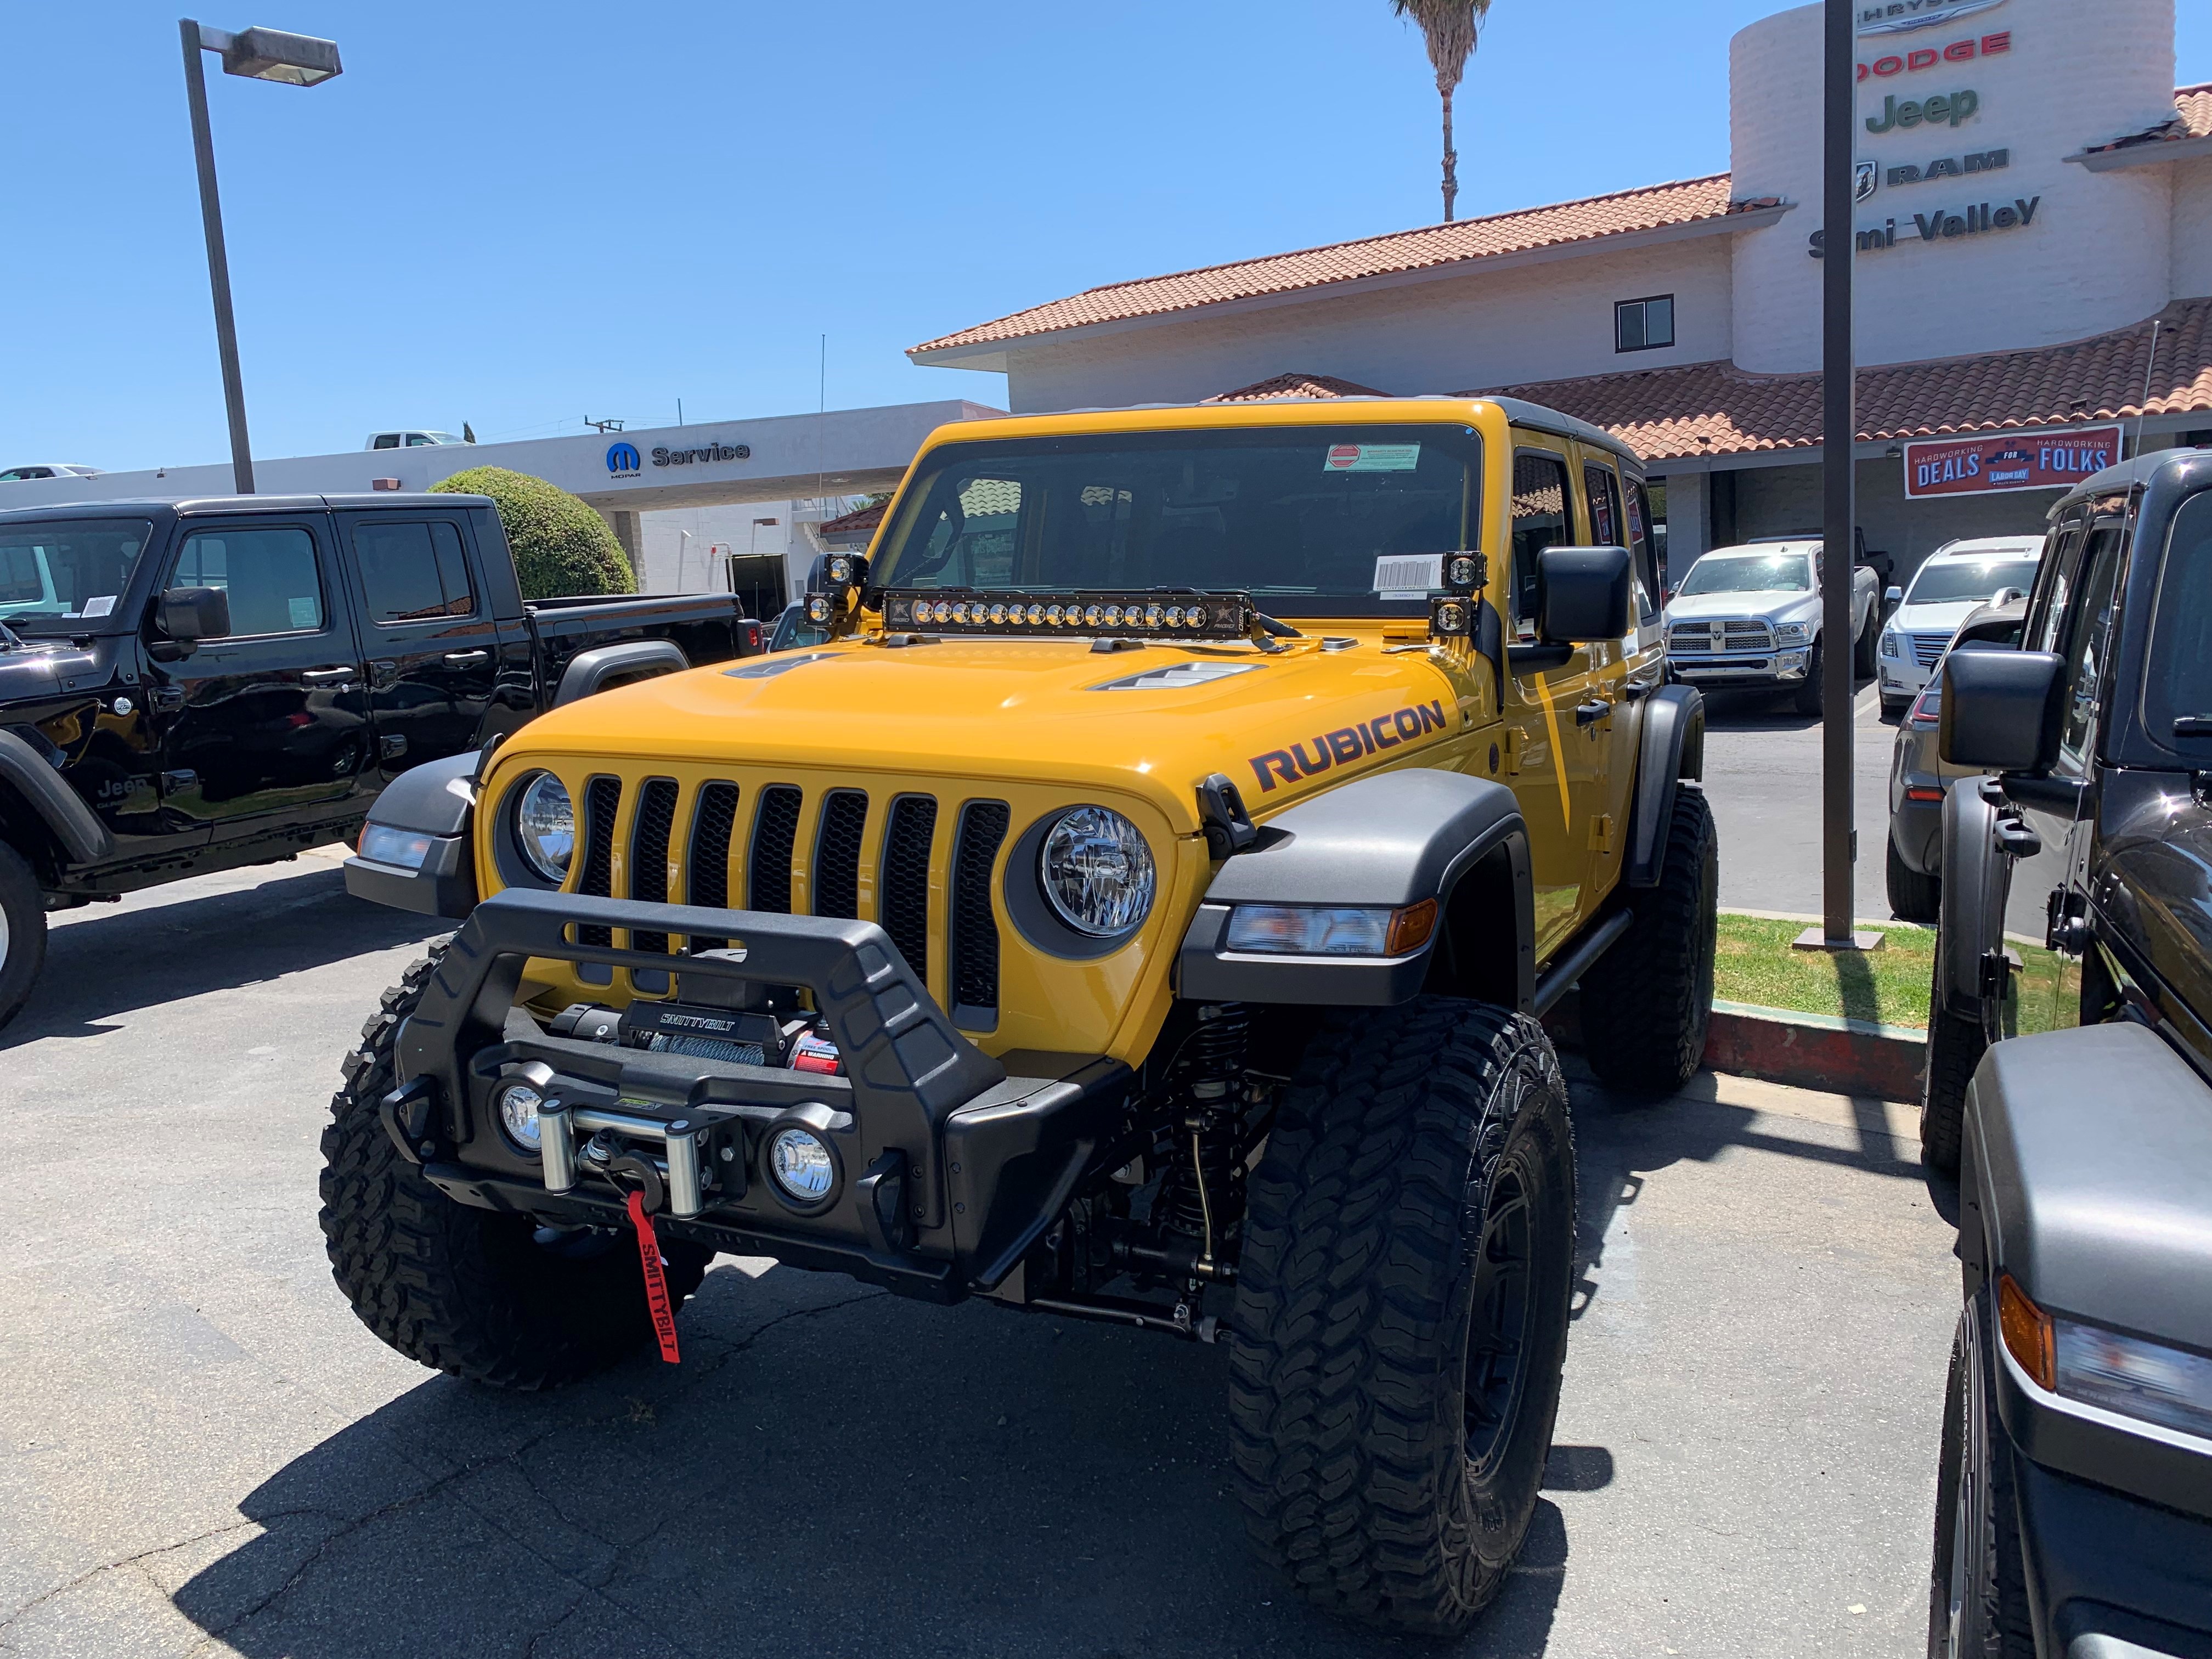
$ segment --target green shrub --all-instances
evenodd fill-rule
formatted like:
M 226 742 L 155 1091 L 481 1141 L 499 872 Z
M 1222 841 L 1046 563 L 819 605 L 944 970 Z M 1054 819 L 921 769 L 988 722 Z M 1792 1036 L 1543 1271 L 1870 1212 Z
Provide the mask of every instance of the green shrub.
M 538 477 L 488 465 L 466 469 L 430 487 L 434 492 L 482 494 L 495 501 L 514 560 L 524 599 L 532 599 L 574 595 L 635 593 L 636 577 L 607 522 L 580 499 Z

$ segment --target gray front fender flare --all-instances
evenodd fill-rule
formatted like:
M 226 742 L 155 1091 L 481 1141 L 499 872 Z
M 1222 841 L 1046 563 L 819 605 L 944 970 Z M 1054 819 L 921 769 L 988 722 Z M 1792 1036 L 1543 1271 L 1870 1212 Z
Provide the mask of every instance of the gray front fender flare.
M 1230 951 L 1225 945 L 1230 914 L 1238 903 L 1397 908 L 1434 898 L 1446 910 L 1461 878 L 1495 854 L 1509 872 L 1510 914 L 1494 918 L 1514 955 L 1510 976 L 1518 1006 L 1528 1006 L 1534 987 L 1533 891 L 1525 826 L 1513 793 L 1500 783 L 1435 769 L 1406 768 L 1364 777 L 1291 807 L 1263 826 L 1258 846 L 1223 863 L 1186 934 L 1178 959 L 1179 991 L 1191 1000 L 1328 1006 L 1389 1006 L 1405 1001 L 1420 991 L 1446 918 L 1418 951 L 1396 957 L 1309 957 Z
M 477 901 L 471 831 L 477 796 L 475 776 L 481 756 L 471 751 L 426 763 L 401 775 L 383 790 L 369 810 L 361 843 L 365 853 L 377 850 L 372 837 L 380 827 L 428 837 L 428 847 L 418 866 L 410 868 L 360 855 L 348 859 L 343 866 L 348 891 L 355 897 L 424 915 L 458 918 L 469 915 Z
M 1988 953 L 2003 951 L 2003 921 L 2008 886 L 2009 860 L 1995 842 L 1997 810 L 1981 795 L 1982 778 L 1973 777 L 1955 781 L 1947 792 L 1942 808 L 1939 932 L 1931 995 L 1936 1007 L 1967 1019 L 1983 1016 L 1983 963 Z

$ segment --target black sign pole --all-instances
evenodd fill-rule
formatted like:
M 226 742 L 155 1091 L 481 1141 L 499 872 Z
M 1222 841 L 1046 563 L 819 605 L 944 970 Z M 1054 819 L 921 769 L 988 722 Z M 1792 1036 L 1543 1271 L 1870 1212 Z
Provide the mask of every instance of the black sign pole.
M 1851 289 L 1855 252 L 1855 155 L 1854 21 L 1852 0 L 1826 0 L 1824 21 L 1823 292 L 1823 502 L 1821 698 L 1823 728 L 1823 923 L 1818 946 L 1831 950 L 1854 948 L 1853 717 L 1855 546 L 1854 453 L 1856 434 Z

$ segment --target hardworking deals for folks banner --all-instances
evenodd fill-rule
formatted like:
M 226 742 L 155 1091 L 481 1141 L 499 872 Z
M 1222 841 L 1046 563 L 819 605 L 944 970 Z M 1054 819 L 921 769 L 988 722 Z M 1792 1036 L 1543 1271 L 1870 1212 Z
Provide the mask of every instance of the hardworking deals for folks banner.
M 1911 499 L 2005 492 L 2011 490 L 2069 487 L 2122 459 L 2122 428 L 2118 423 L 2058 432 L 2001 434 L 1972 438 L 1917 441 L 1904 446 L 1905 495 Z

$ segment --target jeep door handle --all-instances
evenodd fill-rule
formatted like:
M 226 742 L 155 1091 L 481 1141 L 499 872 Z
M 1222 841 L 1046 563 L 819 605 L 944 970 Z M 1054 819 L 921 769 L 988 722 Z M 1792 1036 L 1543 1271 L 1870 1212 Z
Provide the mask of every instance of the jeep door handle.
M 488 663 L 490 659 L 490 653 L 484 649 L 471 649 L 446 653 L 442 659 L 450 666 L 471 666 Z
M 300 676 L 302 680 L 312 684 L 327 684 L 352 680 L 357 676 L 356 669 L 349 665 L 304 670 Z
M 1588 726 L 1603 719 L 1612 712 L 1613 705 L 1609 701 L 1600 699 L 1579 703 L 1573 711 L 1577 726 Z

